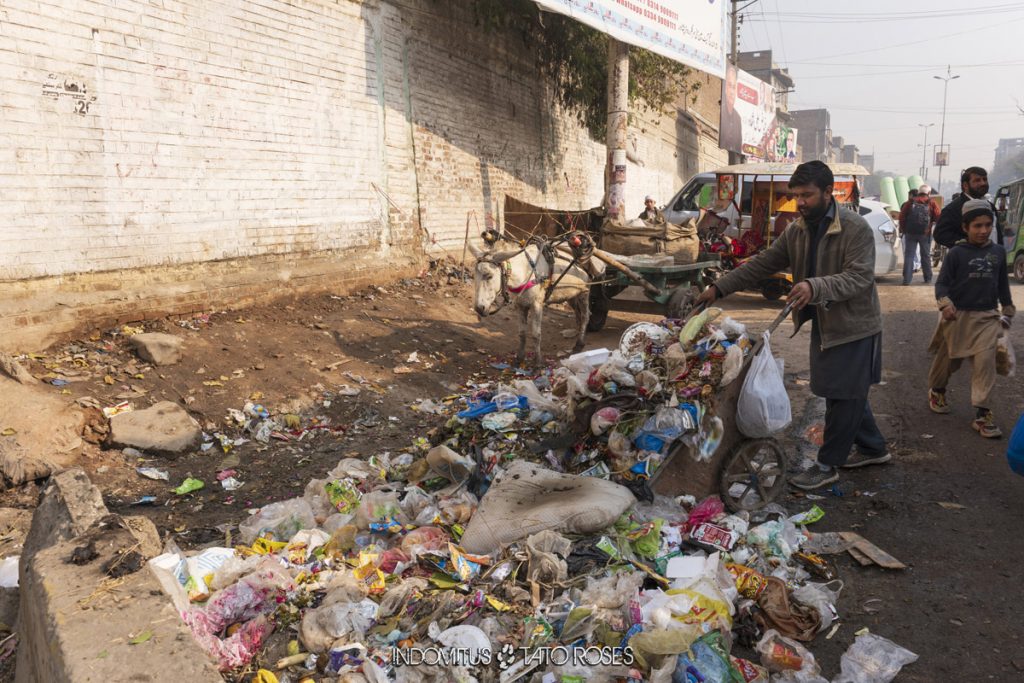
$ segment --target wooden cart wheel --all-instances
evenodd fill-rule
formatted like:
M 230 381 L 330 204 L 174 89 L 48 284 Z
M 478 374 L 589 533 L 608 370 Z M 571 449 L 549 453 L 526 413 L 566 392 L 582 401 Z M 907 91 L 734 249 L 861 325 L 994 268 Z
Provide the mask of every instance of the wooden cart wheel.
M 700 292 L 694 287 L 690 287 L 683 284 L 676 288 L 671 295 L 666 306 L 666 317 L 672 319 L 684 319 L 693 307 L 693 302 Z
M 784 490 L 786 485 L 786 463 L 785 454 L 780 444 L 774 438 L 745 440 L 738 444 L 725 462 L 720 477 L 720 493 L 725 506 L 731 511 L 748 510 L 756 510 L 776 500 Z

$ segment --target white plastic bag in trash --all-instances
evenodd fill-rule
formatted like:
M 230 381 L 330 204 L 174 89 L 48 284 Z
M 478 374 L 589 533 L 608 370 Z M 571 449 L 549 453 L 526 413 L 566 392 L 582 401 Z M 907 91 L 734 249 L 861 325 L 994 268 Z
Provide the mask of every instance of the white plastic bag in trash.
M 741 433 L 750 438 L 768 437 L 789 425 L 792 419 L 790 402 L 779 367 L 772 354 L 769 342 L 770 334 L 766 331 L 763 335 L 764 343 L 759 353 L 754 357 L 738 398 L 736 413 L 736 424 Z
M 888 683 L 895 678 L 903 666 L 914 662 L 918 659 L 918 655 L 881 636 L 869 633 L 859 635 L 841 659 L 841 671 L 832 683 Z

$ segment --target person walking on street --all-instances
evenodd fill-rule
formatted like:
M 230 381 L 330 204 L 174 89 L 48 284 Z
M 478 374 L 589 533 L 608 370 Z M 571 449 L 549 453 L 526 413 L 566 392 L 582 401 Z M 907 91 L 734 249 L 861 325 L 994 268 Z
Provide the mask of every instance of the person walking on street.
M 989 202 L 983 199 L 972 199 L 963 204 L 963 229 L 967 236 L 948 251 L 935 286 L 935 293 L 941 315 L 929 348 L 934 355 L 929 374 L 929 408 L 940 415 L 950 413 L 946 390 L 949 379 L 965 359 L 970 359 L 972 367 L 971 398 L 976 413 L 971 426 L 985 438 L 998 438 L 1003 435 L 993 418 L 990 398 L 996 376 L 997 340 L 1009 326 L 1015 312 L 1010 291 L 1004 247 L 989 240 L 996 217 Z
M 747 288 L 774 273 L 790 268 L 795 283 L 789 297 L 797 330 L 805 323 L 811 322 L 810 359 L 811 391 L 826 400 L 824 439 L 816 466 L 790 480 L 793 485 L 808 491 L 839 480 L 838 469 L 885 463 L 891 459 L 885 440 L 876 423 L 868 401 L 869 387 L 881 380 L 881 311 L 874 279 L 875 245 L 871 227 L 858 213 L 839 207 L 833 197 L 834 176 L 830 168 L 819 160 L 798 165 L 788 184 L 801 216 L 786 229 L 769 248 L 715 283 L 698 296 L 695 303 L 712 304 L 716 299 Z
M 962 226 L 962 208 L 965 203 L 973 199 L 984 199 L 989 190 L 987 171 L 980 167 L 969 167 L 961 173 L 961 192 L 955 196 L 941 211 L 933 232 L 934 238 L 937 243 L 947 248 L 951 248 L 960 240 L 965 238 Z M 996 208 L 989 203 L 994 213 Z
M 940 212 L 930 197 L 931 188 L 923 184 L 901 209 L 899 217 L 899 231 L 904 240 L 903 286 L 911 284 L 915 270 L 915 263 L 919 255 L 924 282 L 928 284 L 932 279 L 932 273 L 930 256 L 931 234 Z

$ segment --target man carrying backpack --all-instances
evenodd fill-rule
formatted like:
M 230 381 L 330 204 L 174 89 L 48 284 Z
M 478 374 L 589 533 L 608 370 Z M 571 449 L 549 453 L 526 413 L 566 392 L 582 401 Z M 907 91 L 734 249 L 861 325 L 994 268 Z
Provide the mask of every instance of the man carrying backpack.
M 915 196 L 905 203 L 901 209 L 899 219 L 899 229 L 904 241 L 903 285 L 911 284 L 913 277 L 915 256 L 919 254 L 925 284 L 930 283 L 932 276 L 930 251 L 932 229 L 939 217 L 939 210 L 930 197 L 931 187 L 922 184 Z
M 934 229 L 935 241 L 944 247 L 951 248 L 958 241 L 965 238 L 962 228 L 962 207 L 965 202 L 974 199 L 984 199 L 989 190 L 987 172 L 983 167 L 969 167 L 961 173 L 961 193 L 953 198 L 942 210 Z M 993 234 L 1000 234 L 997 228 Z

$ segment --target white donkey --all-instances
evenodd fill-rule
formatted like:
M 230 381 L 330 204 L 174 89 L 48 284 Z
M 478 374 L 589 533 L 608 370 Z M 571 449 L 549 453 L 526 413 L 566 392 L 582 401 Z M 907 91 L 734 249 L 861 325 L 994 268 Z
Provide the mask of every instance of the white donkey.
M 471 243 L 469 247 L 477 261 L 474 277 L 474 308 L 481 318 L 494 314 L 511 301 L 519 315 L 519 345 L 515 360 L 521 365 L 525 357 L 527 335 L 533 339 L 532 349 L 538 365 L 542 363 L 541 346 L 541 332 L 543 309 L 546 303 L 568 303 L 574 312 L 577 332 L 574 352 L 582 351 L 589 315 L 589 275 L 580 264 L 573 266 L 568 257 L 556 252 L 555 263 L 551 265 L 537 244 L 530 244 L 525 247 L 500 251 L 484 250 Z

